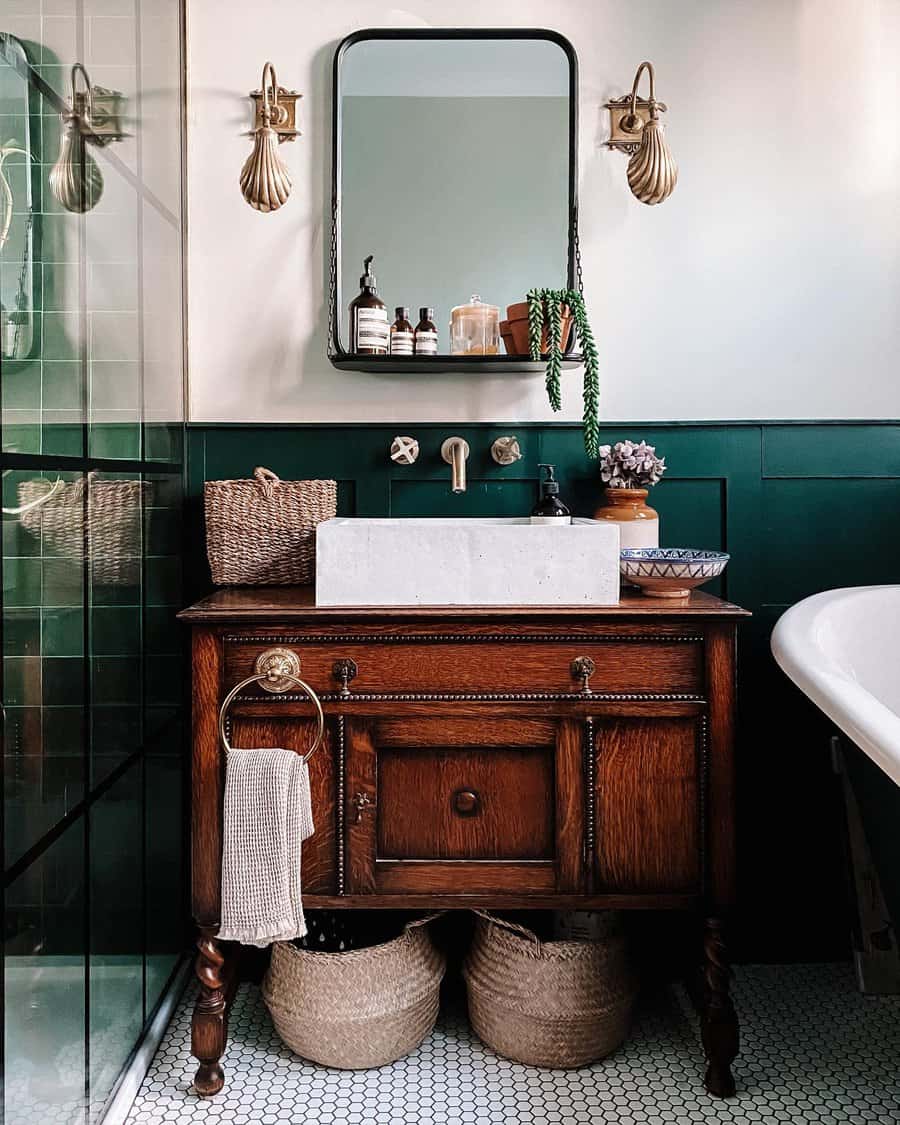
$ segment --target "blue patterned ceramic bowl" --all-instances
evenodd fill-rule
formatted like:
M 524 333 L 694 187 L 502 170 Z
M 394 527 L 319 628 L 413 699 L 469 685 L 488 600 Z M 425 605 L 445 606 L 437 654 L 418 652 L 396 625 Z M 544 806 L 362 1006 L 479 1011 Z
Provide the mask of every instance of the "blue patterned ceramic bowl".
M 628 581 L 641 588 L 642 592 L 650 596 L 676 598 L 688 597 L 692 589 L 720 575 L 724 569 L 730 557 L 727 553 L 686 548 L 631 548 L 620 551 L 620 572 Z

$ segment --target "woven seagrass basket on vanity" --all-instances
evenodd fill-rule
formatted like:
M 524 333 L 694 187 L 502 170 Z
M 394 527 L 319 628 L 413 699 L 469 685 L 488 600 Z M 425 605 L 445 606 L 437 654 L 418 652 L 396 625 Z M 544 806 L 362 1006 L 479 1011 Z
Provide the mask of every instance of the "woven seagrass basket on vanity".
M 445 958 L 434 946 L 426 925 L 435 915 L 408 923 L 399 937 L 374 946 L 341 952 L 319 952 L 280 942 L 273 945 L 271 962 L 263 983 L 263 996 L 279 1035 L 295 1053 L 321 1065 L 344 1069 L 371 1068 L 391 1063 L 415 1050 L 434 1027 L 438 1012 L 440 986 L 445 970 Z
M 214 585 L 305 585 L 315 581 L 316 525 L 336 515 L 336 482 L 332 480 L 283 481 L 269 469 L 256 467 L 253 479 L 206 481 L 204 490 L 207 550 Z
M 496 1053 L 527 1065 L 558 1068 L 582 1067 L 614 1051 L 624 1041 L 630 1025 L 635 989 L 619 919 L 612 913 L 598 941 L 543 941 L 525 927 L 479 911 L 473 942 L 463 968 L 467 989 L 470 1021 L 479 1038 Z
M 21 482 L 18 487 L 19 509 L 7 514 L 18 514 L 23 527 L 36 537 L 41 538 L 47 552 L 81 565 L 87 552 L 92 585 L 117 586 L 137 585 L 141 579 L 143 514 L 153 498 L 151 486 L 148 481 L 102 479 L 96 471 L 72 481 L 36 479 Z

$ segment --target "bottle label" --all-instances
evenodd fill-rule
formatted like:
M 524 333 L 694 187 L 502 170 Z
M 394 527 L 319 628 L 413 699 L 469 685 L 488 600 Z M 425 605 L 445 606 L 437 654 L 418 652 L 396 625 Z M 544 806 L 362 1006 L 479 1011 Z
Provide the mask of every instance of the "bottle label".
M 391 346 L 391 354 L 398 355 L 413 355 L 413 332 L 402 330 L 396 330 L 391 332 L 390 342 Z
M 389 338 L 389 328 L 386 309 L 381 308 L 358 308 L 357 313 L 357 348 L 379 348 L 387 350 Z
M 432 330 L 420 330 L 415 333 L 415 353 L 422 355 L 436 355 L 438 350 L 437 345 L 437 332 Z

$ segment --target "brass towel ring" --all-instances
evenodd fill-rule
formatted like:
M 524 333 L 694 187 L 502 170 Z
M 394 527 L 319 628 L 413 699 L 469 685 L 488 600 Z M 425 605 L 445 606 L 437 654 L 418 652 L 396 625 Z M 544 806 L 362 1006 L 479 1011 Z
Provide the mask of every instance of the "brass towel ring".
M 228 740 L 226 730 L 227 713 L 231 704 L 239 693 L 249 685 L 267 680 L 288 680 L 295 686 L 303 690 L 316 709 L 317 727 L 316 735 L 312 745 L 303 757 L 302 761 L 306 764 L 323 743 L 325 730 L 324 712 L 320 701 L 314 690 L 305 681 L 290 673 L 279 670 L 275 676 L 269 671 L 247 677 L 232 688 L 224 699 L 219 712 L 219 735 L 221 743 L 226 752 L 230 752 L 232 748 Z

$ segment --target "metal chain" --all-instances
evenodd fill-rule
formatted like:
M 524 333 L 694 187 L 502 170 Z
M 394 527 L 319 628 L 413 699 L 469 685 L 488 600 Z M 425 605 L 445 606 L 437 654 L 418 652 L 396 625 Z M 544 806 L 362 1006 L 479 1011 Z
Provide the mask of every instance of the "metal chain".
M 22 263 L 18 281 L 18 286 L 16 300 L 16 311 L 20 316 L 22 310 L 18 308 L 19 296 L 25 293 L 26 282 L 31 264 L 29 251 L 31 244 L 31 234 L 34 216 L 34 208 L 30 206 L 23 236 L 23 250 Z M 17 315 L 13 337 L 13 346 L 12 353 L 8 358 L 14 359 L 18 357 L 19 340 L 22 323 Z
M 583 296 L 584 292 L 582 260 L 580 246 L 578 214 L 578 207 L 576 203 L 573 214 L 573 234 L 574 252 L 576 272 L 576 284 L 578 292 Z
M 328 311 L 328 326 L 327 353 L 329 357 L 334 357 L 336 353 L 335 340 L 335 321 L 337 298 L 337 217 L 338 205 L 335 197 L 332 201 L 331 236 L 329 272 Z

